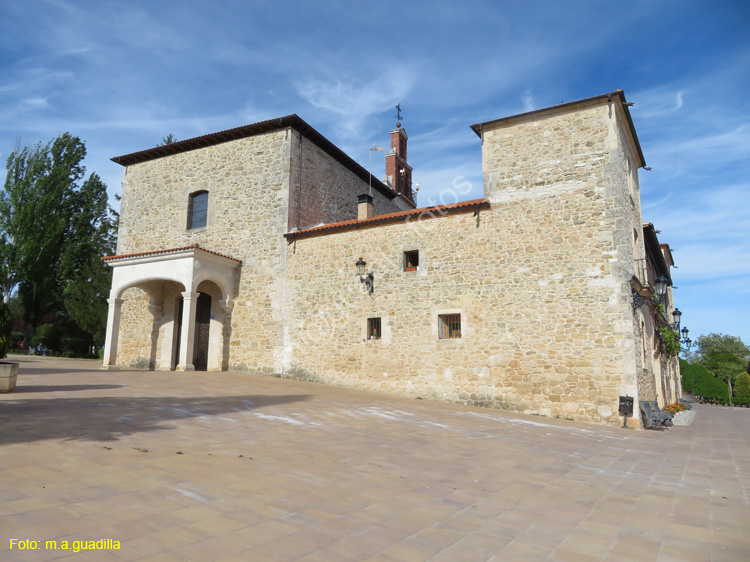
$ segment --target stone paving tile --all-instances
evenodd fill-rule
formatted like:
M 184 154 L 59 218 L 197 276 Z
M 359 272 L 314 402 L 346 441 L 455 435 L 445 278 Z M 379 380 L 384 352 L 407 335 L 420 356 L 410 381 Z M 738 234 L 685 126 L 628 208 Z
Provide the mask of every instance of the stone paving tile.
M 696 422 L 661 432 L 641 432 L 356 391 L 241 373 L 165 373 L 99 370 L 95 362 L 23 358 L 17 389 L 0 399 L 0 560 L 51 560 L 248 561 L 477 561 L 497 560 L 730 561 L 750 558 L 750 410 L 696 405 Z M 37 541 L 119 539 L 119 551 L 11 550 L 9 540 L 29 538 Z

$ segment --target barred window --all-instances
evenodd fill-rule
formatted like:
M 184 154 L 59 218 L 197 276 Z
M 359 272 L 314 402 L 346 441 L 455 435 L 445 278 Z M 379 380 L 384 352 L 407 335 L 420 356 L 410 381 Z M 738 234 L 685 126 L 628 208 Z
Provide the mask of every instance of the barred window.
M 379 339 L 382 337 L 381 326 L 381 318 L 368 318 L 367 323 L 367 339 Z
M 208 191 L 200 191 L 190 195 L 188 213 L 188 219 L 187 228 L 192 229 L 205 227 L 207 223 Z
M 461 338 L 461 314 L 445 314 L 438 316 L 439 326 L 439 339 L 457 339 Z

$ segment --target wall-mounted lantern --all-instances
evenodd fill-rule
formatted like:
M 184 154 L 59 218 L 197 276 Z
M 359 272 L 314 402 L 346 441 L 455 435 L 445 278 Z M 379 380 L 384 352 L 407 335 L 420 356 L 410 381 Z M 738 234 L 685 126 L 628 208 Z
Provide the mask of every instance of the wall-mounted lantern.
M 372 294 L 374 290 L 374 276 L 372 272 L 366 275 L 365 274 L 367 262 L 366 262 L 360 257 L 358 261 L 355 264 L 361 282 L 366 284 L 369 293 Z
M 685 345 L 688 351 L 690 350 L 692 344 L 692 340 L 688 337 L 689 331 L 686 327 L 681 330 L 682 340 L 681 338 L 681 343 Z
M 681 312 L 677 307 L 672 313 L 672 316 L 674 321 L 673 328 L 675 332 L 680 333 Z
M 667 293 L 668 283 L 668 279 L 662 275 L 655 280 L 655 284 L 654 288 L 656 293 L 663 303 L 665 297 Z

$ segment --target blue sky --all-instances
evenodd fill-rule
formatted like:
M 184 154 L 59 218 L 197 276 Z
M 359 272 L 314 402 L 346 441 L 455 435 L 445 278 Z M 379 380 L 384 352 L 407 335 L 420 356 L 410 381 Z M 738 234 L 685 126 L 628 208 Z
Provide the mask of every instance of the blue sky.
M 387 145 L 396 102 L 402 106 L 415 182 L 421 183 L 420 204 L 454 200 L 443 191 L 465 180 L 473 184 L 463 200 L 482 196 L 480 143 L 468 125 L 621 89 L 635 105 L 631 110 L 647 164 L 654 170 L 640 172 L 644 218 L 661 231 L 660 239 L 674 248 L 676 301 L 693 339 L 701 333 L 722 332 L 750 341 L 750 115 L 747 93 L 750 85 L 750 2 L 742 0 L 522 1 L 405 2 L 163 1 L 1 1 L 0 6 L 0 156 L 4 162 L 19 138 L 22 144 L 46 142 L 67 130 L 87 142 L 87 171 L 97 171 L 115 195 L 120 189 L 123 169 L 108 158 L 151 147 L 169 133 L 183 139 L 295 112 L 367 168 L 371 144 Z M 373 173 L 383 175 L 382 153 L 374 153 Z

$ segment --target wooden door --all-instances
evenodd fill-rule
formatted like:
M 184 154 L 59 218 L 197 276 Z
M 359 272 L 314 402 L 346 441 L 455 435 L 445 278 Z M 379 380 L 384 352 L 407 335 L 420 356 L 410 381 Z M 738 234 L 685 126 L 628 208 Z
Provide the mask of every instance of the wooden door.
M 209 346 L 209 340 L 211 309 L 211 296 L 205 293 L 199 293 L 196 308 L 195 336 L 194 343 L 194 353 L 193 362 L 195 370 L 206 371 L 207 369 Z

